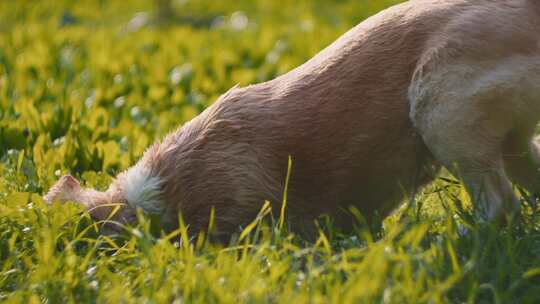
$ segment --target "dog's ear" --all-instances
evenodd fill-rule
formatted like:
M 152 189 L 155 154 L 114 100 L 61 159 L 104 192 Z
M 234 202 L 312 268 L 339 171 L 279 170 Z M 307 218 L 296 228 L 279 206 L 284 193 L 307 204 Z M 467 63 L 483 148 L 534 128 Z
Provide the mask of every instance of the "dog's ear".
M 73 201 L 81 203 L 85 203 L 79 201 L 81 194 L 82 189 L 79 181 L 70 175 L 65 175 L 54 185 L 44 197 L 44 201 L 48 204 L 51 204 L 56 201 L 63 203 L 69 201 Z

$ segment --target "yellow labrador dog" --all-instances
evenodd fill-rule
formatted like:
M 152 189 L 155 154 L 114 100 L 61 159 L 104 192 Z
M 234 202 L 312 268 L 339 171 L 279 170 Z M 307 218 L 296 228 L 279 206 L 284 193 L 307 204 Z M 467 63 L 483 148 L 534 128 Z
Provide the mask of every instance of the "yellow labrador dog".
M 173 229 L 180 212 L 194 233 L 208 226 L 211 209 L 215 208 L 215 223 L 219 232 L 225 235 L 252 220 L 266 199 L 280 209 L 289 155 L 293 161 L 288 193 L 287 211 L 293 230 L 309 229 L 313 219 L 322 214 L 333 216 L 338 224 L 348 228 L 351 219 L 342 211 L 354 206 L 369 219 L 376 210 L 384 216 L 396 208 L 404 196 L 433 179 L 430 168 L 446 167 L 463 181 L 476 205 L 491 221 L 520 208 L 510 182 L 516 183 L 534 193 L 540 192 L 539 152 L 532 139 L 540 113 L 540 0 L 415 0 L 392 7 L 356 26 L 305 64 L 271 81 L 243 88 L 233 88 L 197 117 L 149 148 L 138 163 L 118 176 L 105 193 L 83 188 L 72 176 L 64 176 L 45 197 L 46 201 L 74 201 L 83 204 L 96 219 L 107 218 L 111 208 L 107 204 L 119 203 L 123 206 L 113 219 L 124 223 L 133 221 L 135 208 L 160 216 L 166 229 Z

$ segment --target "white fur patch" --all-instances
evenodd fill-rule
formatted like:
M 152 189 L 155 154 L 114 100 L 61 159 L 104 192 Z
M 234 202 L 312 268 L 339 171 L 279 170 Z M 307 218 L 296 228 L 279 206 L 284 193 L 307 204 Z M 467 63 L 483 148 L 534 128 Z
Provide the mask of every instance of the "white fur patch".
M 142 164 L 137 164 L 125 173 L 124 193 L 129 205 L 141 208 L 147 213 L 154 214 L 159 214 L 163 213 L 165 206 L 164 202 L 160 199 L 162 181 L 159 177 L 153 176 L 148 168 Z

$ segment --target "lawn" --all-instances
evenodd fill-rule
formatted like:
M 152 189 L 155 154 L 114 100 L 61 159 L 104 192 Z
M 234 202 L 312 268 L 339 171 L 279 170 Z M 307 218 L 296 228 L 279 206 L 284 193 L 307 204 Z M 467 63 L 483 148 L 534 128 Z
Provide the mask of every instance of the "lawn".
M 0 301 L 11 303 L 403 303 L 540 303 L 540 208 L 535 199 L 524 197 L 522 215 L 504 229 L 475 221 L 463 186 L 446 173 L 376 227 L 360 226 L 353 234 L 341 234 L 333 228 L 330 220 L 321 219 L 319 238 L 309 242 L 279 227 L 279 213 L 266 209 L 226 247 L 203 240 L 188 241 L 185 226 L 167 235 L 156 222 L 140 213 L 138 225 L 126 228 L 122 236 L 111 238 L 98 235 L 98 226 L 76 204 L 46 206 L 40 197 L 62 175 L 70 172 L 90 187 L 104 189 L 115 175 L 135 163 L 149 144 L 198 114 L 230 87 L 269 80 L 298 66 L 363 19 L 400 0 L 302 0 L 292 1 L 258 0 L 221 1 L 201 0 L 173 0 L 174 17 L 158 15 L 155 1 L 55 0 L 6 0 L 0 2 Z

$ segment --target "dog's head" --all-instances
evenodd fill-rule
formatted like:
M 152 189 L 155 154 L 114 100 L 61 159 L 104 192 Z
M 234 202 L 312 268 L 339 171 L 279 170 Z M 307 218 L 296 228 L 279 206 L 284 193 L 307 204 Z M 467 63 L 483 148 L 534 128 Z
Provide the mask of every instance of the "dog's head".
M 132 223 L 136 220 L 136 210 L 128 204 L 121 190 L 116 188 L 114 182 L 107 191 L 103 192 L 81 187 L 79 181 L 70 175 L 65 175 L 54 185 L 44 197 L 44 201 L 48 204 L 55 202 L 63 203 L 68 202 L 74 202 L 83 205 L 93 219 L 102 223 L 101 234 L 112 234 L 121 231 L 122 225 Z

